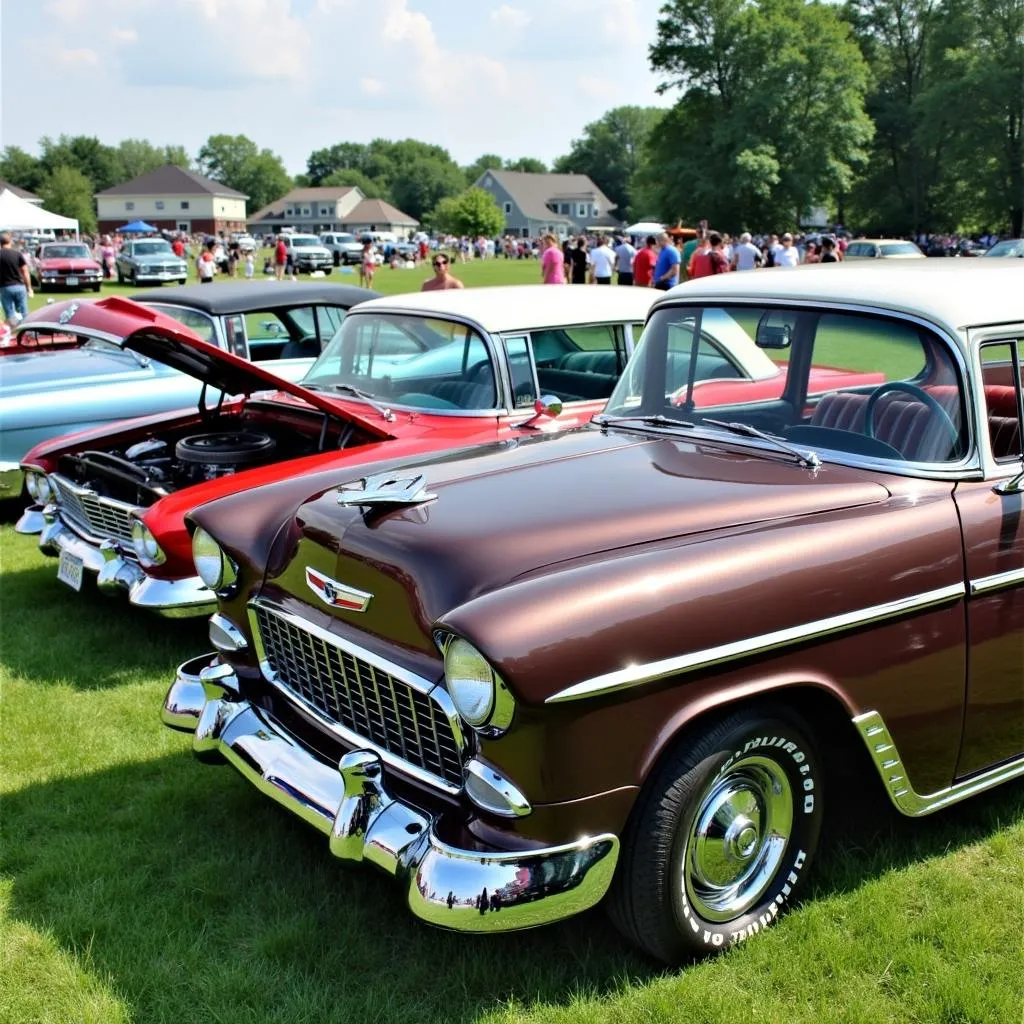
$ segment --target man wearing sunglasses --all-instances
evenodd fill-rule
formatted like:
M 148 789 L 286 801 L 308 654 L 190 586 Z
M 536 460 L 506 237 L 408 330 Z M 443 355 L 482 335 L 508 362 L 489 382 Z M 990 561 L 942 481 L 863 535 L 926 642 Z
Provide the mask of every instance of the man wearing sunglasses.
M 438 252 L 433 258 L 432 265 L 434 272 L 434 277 L 424 281 L 421 287 L 421 291 L 460 289 L 464 287 L 463 282 L 449 273 L 449 265 L 448 256 Z

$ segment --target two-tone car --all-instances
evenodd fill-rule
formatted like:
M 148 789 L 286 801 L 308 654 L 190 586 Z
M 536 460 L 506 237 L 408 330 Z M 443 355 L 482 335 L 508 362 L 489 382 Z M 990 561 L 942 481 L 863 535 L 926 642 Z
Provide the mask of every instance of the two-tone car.
M 100 290 L 102 282 L 102 269 L 99 263 L 93 258 L 88 246 L 80 242 L 50 242 L 39 247 L 32 261 L 31 274 L 36 289 L 43 293 L 52 289 L 79 289 L 91 288 L 95 293 Z
M 209 633 L 216 651 L 182 665 L 162 707 L 166 725 L 187 732 L 201 761 L 226 761 L 264 793 L 321 832 L 332 855 L 391 874 L 412 914 L 434 925 L 475 933 L 527 928 L 568 917 L 604 900 L 621 932 L 651 956 L 670 962 L 727 948 L 772 927 L 808 886 L 825 813 L 865 789 L 885 794 L 899 813 L 916 819 L 1024 775 L 1024 298 L 1018 269 L 1002 261 L 921 262 L 816 267 L 790 275 L 729 273 L 686 283 L 661 297 L 603 413 L 590 424 L 558 434 L 523 434 L 471 450 L 288 479 L 200 506 L 189 518 L 196 568 L 219 602 Z M 771 397 L 744 382 L 698 402 L 700 360 L 726 330 L 738 330 L 784 373 L 784 387 Z M 815 367 L 849 374 L 822 394 L 809 384 Z
M 293 233 L 281 235 L 296 272 L 309 272 L 320 271 L 329 275 L 335 265 L 334 255 L 321 241 L 318 236 Z
M 105 594 L 126 594 L 132 604 L 167 616 L 208 615 L 216 597 L 195 573 L 184 515 L 201 503 L 292 475 L 348 465 L 372 467 L 374 462 L 578 425 L 600 410 L 623 368 L 655 293 L 640 289 L 617 289 L 589 297 L 578 291 L 540 287 L 483 289 L 379 298 L 352 308 L 298 388 L 275 379 L 262 363 L 248 364 L 173 327 L 154 309 L 137 308 L 133 320 L 123 299 L 112 359 L 158 361 L 194 385 L 192 408 L 105 426 L 38 444 L 22 459 L 32 503 L 17 525 L 20 532 L 39 532 L 41 551 L 58 559 L 58 579 L 77 590 L 92 576 Z M 282 298 L 295 297 L 302 285 L 271 286 Z M 556 361 L 579 369 L 544 369 Z M 169 305 L 162 311 L 181 318 Z
M 184 285 L 188 275 L 188 267 L 185 259 L 176 255 L 169 242 L 160 238 L 143 238 L 125 241 L 116 257 L 117 280 L 119 284 L 127 283 L 135 286 L 147 283 L 162 284 L 172 282 Z

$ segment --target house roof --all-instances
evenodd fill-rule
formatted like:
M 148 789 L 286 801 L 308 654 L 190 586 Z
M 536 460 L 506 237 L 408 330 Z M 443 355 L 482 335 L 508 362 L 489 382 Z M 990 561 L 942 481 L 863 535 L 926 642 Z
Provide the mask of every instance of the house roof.
M 557 197 L 581 196 L 588 199 L 594 196 L 605 210 L 613 208 L 609 200 L 586 174 L 548 174 L 495 170 L 488 170 L 481 175 L 476 184 L 480 185 L 489 175 L 506 190 L 524 215 L 532 219 L 551 222 L 553 214 L 546 204 Z
M 16 196 L 24 200 L 35 203 L 42 203 L 41 197 L 25 189 L 21 188 L 0 178 L 0 194 L 6 189 L 10 191 Z
M 262 221 L 281 220 L 285 215 L 285 209 L 288 203 L 329 201 L 335 203 L 344 196 L 354 191 L 358 191 L 355 186 L 319 186 L 315 187 L 302 187 L 293 189 L 273 202 L 267 205 L 249 216 L 248 221 Z
M 203 194 L 244 199 L 249 198 L 239 191 L 229 188 L 222 183 L 181 167 L 169 164 L 127 182 L 121 183 L 96 194 L 97 197 L 155 195 L 196 195 Z
M 380 223 L 399 224 L 418 226 L 419 222 L 414 218 L 381 199 L 372 199 L 364 198 L 343 218 L 342 223 L 347 224 Z

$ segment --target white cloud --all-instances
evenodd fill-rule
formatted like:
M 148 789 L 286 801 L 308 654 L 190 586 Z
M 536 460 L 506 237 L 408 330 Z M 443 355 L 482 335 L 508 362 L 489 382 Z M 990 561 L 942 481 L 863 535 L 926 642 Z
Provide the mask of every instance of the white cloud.
M 380 95 L 385 92 L 385 86 L 383 82 L 376 78 L 370 77 L 364 77 L 359 80 L 359 88 L 362 93 L 369 96 L 375 96 Z
M 99 54 L 95 50 L 88 48 L 59 49 L 55 55 L 55 60 L 58 65 L 64 68 L 97 67 L 100 62 Z
M 489 19 L 491 24 L 500 31 L 521 31 L 532 22 L 533 18 L 531 12 L 504 4 L 496 9 L 491 11 Z
M 136 30 L 131 28 L 118 28 L 116 27 L 111 30 L 111 38 L 114 43 L 118 45 L 129 45 L 138 41 L 138 34 Z

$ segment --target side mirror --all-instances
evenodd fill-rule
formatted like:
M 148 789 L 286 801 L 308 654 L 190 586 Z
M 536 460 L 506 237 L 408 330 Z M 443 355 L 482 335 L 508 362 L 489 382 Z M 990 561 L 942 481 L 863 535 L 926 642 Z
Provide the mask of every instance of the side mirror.
M 777 350 L 782 350 L 790 348 L 792 343 L 792 324 L 783 320 L 780 314 L 769 311 L 763 314 L 758 323 L 755 336 L 755 343 L 760 349 Z
M 555 395 L 543 395 L 534 402 L 534 415 L 519 425 L 520 427 L 537 429 L 543 420 L 554 419 L 561 415 L 563 408 L 563 401 Z
M 1024 494 L 1024 470 L 1016 475 L 1016 476 L 995 485 L 993 489 L 995 493 L 1005 496 L 1011 495 Z

